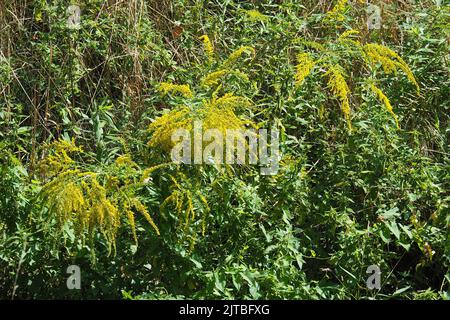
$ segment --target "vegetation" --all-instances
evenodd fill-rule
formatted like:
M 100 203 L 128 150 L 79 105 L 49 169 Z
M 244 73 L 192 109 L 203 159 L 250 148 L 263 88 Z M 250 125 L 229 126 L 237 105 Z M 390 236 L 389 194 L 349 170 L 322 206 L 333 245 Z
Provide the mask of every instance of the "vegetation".
M 368 28 L 368 21 L 374 17 L 365 0 L 318 1 L 82 0 L 75 2 L 67 0 L 0 1 L 0 298 L 5 299 L 55 298 L 172 299 L 450 299 L 449 171 L 449 5 L 438 1 L 369 1 L 381 9 L 381 28 Z M 258 165 L 178 164 L 171 161 L 172 135 L 175 129 L 193 130 L 194 120 L 201 120 L 205 129 L 280 128 L 280 167 L 276 175 L 261 175 Z M 81 290 L 67 289 L 68 266 L 77 264 L 81 271 Z M 377 265 L 381 271 L 381 289 L 367 288 L 368 266 Z M 81 8 L 80 24 L 69 7 L 75 3 Z

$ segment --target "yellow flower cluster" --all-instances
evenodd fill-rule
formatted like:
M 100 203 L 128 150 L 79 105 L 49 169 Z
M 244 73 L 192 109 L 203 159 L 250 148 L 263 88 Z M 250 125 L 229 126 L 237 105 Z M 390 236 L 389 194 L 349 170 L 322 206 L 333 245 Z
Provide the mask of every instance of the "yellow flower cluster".
M 349 98 L 350 90 L 346 81 L 342 73 L 337 65 L 331 65 L 328 69 L 324 76 L 328 76 L 328 85 L 332 92 L 341 102 L 341 109 L 347 122 L 349 128 L 351 129 L 351 124 L 350 117 L 351 111 L 349 102 Z
M 244 81 L 249 82 L 249 76 L 240 70 L 231 68 L 234 63 L 245 53 L 250 54 L 255 54 L 254 48 L 247 46 L 242 46 L 230 54 L 228 58 L 222 63 L 220 69 L 215 71 L 211 72 L 204 77 L 201 82 L 204 87 L 211 87 L 219 84 L 220 80 L 226 76 L 231 74 L 236 76 Z M 211 62 L 213 61 L 214 50 L 210 41 L 207 35 L 204 35 L 200 37 L 204 42 L 205 51 Z
M 398 119 L 396 115 L 393 110 L 393 108 L 387 96 L 377 87 L 373 84 L 370 85 L 370 86 L 372 90 L 378 97 L 381 100 L 385 107 L 388 111 L 393 117 L 395 121 L 398 128 L 399 128 L 399 124 Z
M 356 47 L 358 51 L 358 53 L 364 55 L 363 47 L 362 46 L 360 42 L 353 39 L 351 37 L 359 34 L 359 31 L 351 29 L 352 30 L 347 30 L 342 33 L 339 37 L 338 42 L 344 45 L 351 50 L 353 48 L 351 47 Z
M 312 59 L 310 54 L 308 53 L 302 53 L 297 56 L 298 63 L 296 67 L 295 82 L 296 86 L 301 86 L 305 79 L 311 72 L 315 64 L 314 60 Z
M 407 64 L 396 52 L 389 48 L 385 46 L 377 44 L 372 43 L 364 46 L 367 62 L 373 65 L 380 63 L 383 69 L 386 74 L 396 74 L 398 69 L 402 70 L 406 75 L 409 81 L 415 85 L 417 90 L 418 95 L 420 92 L 420 88 L 417 82 L 413 73 Z
M 208 87 L 212 87 L 219 84 L 219 83 L 225 76 L 230 75 L 234 75 L 243 80 L 246 82 L 250 82 L 248 75 L 241 71 L 236 69 L 220 69 L 222 70 L 215 71 L 210 73 L 203 78 L 201 82 L 203 86 Z
M 115 161 L 115 164 L 119 166 L 120 167 L 127 167 L 131 168 L 136 167 L 138 168 L 138 165 L 132 160 L 130 155 L 128 154 L 127 154 L 119 156 Z
M 119 211 L 117 207 L 107 198 L 105 189 L 99 184 L 95 173 L 89 172 L 81 172 L 78 170 L 69 170 L 57 176 L 57 177 L 43 187 L 42 194 L 52 212 L 54 212 L 58 218 L 61 225 L 71 222 L 81 235 L 85 230 L 91 235 L 97 227 L 105 237 L 109 245 L 115 247 L 115 235 L 120 224 Z
M 327 12 L 325 19 L 325 21 L 329 22 L 332 21 L 343 21 L 345 18 L 343 14 L 345 11 L 347 6 L 348 0 L 338 0 L 337 4 L 333 7 L 333 9 Z
M 190 130 L 192 125 L 191 111 L 187 106 L 182 106 L 169 112 L 158 118 L 153 122 L 149 125 L 148 131 L 152 133 L 152 136 L 148 144 L 149 147 L 159 147 L 166 151 L 168 151 L 173 148 L 172 135 L 173 131 L 179 129 L 184 128 Z
M 186 232 L 190 224 L 196 220 L 196 207 L 202 211 L 202 219 L 201 223 L 202 229 L 202 235 L 204 235 L 206 231 L 206 220 L 210 210 L 208 202 L 205 196 L 198 191 L 193 194 L 192 190 L 198 190 L 182 172 L 177 172 L 176 177 L 170 175 L 172 183 L 171 189 L 171 193 L 163 202 L 160 207 L 161 212 L 168 206 L 171 205 L 175 210 L 179 217 L 184 219 L 179 222 L 183 224 L 182 229 Z M 191 236 L 191 249 L 195 244 L 196 236 Z
M 151 217 L 146 207 L 135 197 L 133 197 L 127 201 L 123 201 L 121 205 L 127 217 L 128 224 L 130 225 L 136 245 L 138 243 L 136 229 L 135 218 L 134 213 L 131 209 L 133 206 L 136 212 L 142 214 L 147 221 L 154 229 L 157 235 L 160 235 L 160 232 L 154 221 Z
M 219 98 L 214 97 L 206 103 L 203 110 L 201 111 L 203 115 L 203 125 L 205 130 L 212 129 L 218 129 L 225 135 L 227 130 L 234 129 L 245 129 L 245 124 L 256 126 L 256 125 L 249 121 L 242 120 L 236 115 L 235 110 L 238 108 L 245 108 L 251 106 L 251 102 L 246 98 L 228 93 Z
M 204 100 L 202 107 L 195 109 L 191 109 L 185 106 L 182 106 L 169 112 L 157 119 L 149 125 L 149 132 L 153 133 L 148 145 L 150 147 L 159 147 L 168 152 L 175 145 L 172 141 L 172 133 L 178 129 L 187 129 L 190 133 L 193 129 L 193 122 L 197 120 L 203 121 L 203 130 L 214 129 L 218 129 L 224 133 L 228 129 L 245 129 L 245 125 L 251 122 L 241 120 L 234 111 L 238 108 L 243 108 L 250 107 L 251 103 L 248 99 L 228 93 L 223 96 L 218 98 L 213 96 L 211 100 Z
M 209 62 L 213 62 L 214 60 L 214 49 L 211 41 L 208 35 L 202 35 L 202 36 L 198 38 L 203 41 L 204 50 L 208 59 Z
M 255 54 L 255 50 L 253 47 L 247 46 L 242 46 L 230 54 L 223 64 L 223 66 L 228 67 L 234 64 L 244 53 L 253 55 Z
M 341 108 L 350 129 L 351 127 L 350 117 L 351 111 L 349 100 L 350 91 L 342 70 L 336 63 L 334 57 L 337 57 L 334 53 L 330 55 L 328 51 L 336 49 L 316 42 L 297 39 L 294 43 L 304 47 L 308 47 L 318 52 L 300 53 L 297 57 L 296 73 L 294 77 L 296 86 L 300 86 L 304 80 L 311 72 L 315 65 L 319 65 L 323 69 L 327 70 L 324 76 L 328 76 L 328 86 L 332 92 L 341 102 Z M 368 66 L 375 66 L 380 64 L 386 74 L 395 74 L 401 69 L 407 76 L 408 80 L 415 85 L 418 93 L 420 93 L 418 84 L 411 70 L 404 60 L 394 50 L 378 44 L 369 44 L 363 45 L 355 36 L 360 33 L 356 30 L 351 29 L 343 32 L 332 45 L 341 44 L 347 48 L 346 53 L 350 52 Z M 387 96 L 378 88 L 374 84 L 370 84 L 371 89 L 383 103 L 385 107 L 393 116 L 396 122 L 397 126 L 399 126 L 397 117 Z M 337 6 L 344 5 L 347 1 L 340 1 Z M 314 61 L 313 55 L 321 56 Z M 356 47 L 357 51 L 353 51 Z
M 359 31 L 352 29 L 348 30 L 347 30 L 342 33 L 339 37 L 340 40 L 345 39 L 351 36 L 351 35 L 355 35 L 359 34 Z
M 51 143 L 48 147 L 51 153 L 40 162 L 39 167 L 41 171 L 44 175 L 51 176 L 55 175 L 64 170 L 68 169 L 74 162 L 69 155 L 72 153 L 83 152 L 82 148 L 75 145 L 74 139 L 67 141 L 63 139 L 58 139 Z
M 189 86 L 187 85 L 178 85 L 170 83 L 164 82 L 159 85 L 159 91 L 163 93 L 163 95 L 167 95 L 168 93 L 179 94 L 187 98 L 191 98 L 193 95 L 191 90 Z
M 112 174 L 103 174 L 106 182 L 103 186 L 99 181 L 97 173 L 80 170 L 79 166 L 68 156 L 68 152 L 81 152 L 82 148 L 77 146 L 72 142 L 59 140 L 52 144 L 51 154 L 42 160 L 41 166 L 52 164 L 56 157 L 70 166 L 59 165 L 54 178 L 43 186 L 40 196 L 44 199 L 49 212 L 56 216 L 60 225 L 71 224 L 84 241 L 86 232 L 92 238 L 96 230 L 100 231 L 107 241 L 111 253 L 111 248 L 115 249 L 115 240 L 121 221 L 120 212 L 126 213 L 128 222 L 131 227 L 135 241 L 137 242 L 133 209 L 138 213 L 142 214 L 159 236 L 159 230 L 145 207 L 134 194 L 135 184 L 127 178 L 119 184 L 119 178 Z M 124 168 L 138 172 L 139 166 L 127 155 L 117 157 L 114 168 Z
M 173 183 L 172 187 L 173 189 L 171 195 L 167 197 L 161 206 L 161 210 L 169 203 L 173 204 L 179 216 L 184 212 L 184 230 L 188 227 L 190 221 L 195 219 L 195 210 L 193 204 L 192 194 L 190 190 L 191 189 L 183 188 L 176 178 L 171 175 L 170 177 Z M 185 176 L 180 172 L 177 174 L 186 182 L 187 180 Z
M 215 71 L 210 73 L 205 77 L 202 80 L 202 85 L 205 86 L 210 87 L 218 84 L 221 78 L 228 74 L 230 70 L 228 69 L 223 69 L 221 70 Z
M 141 213 L 147 221 L 153 228 L 157 234 L 158 235 L 160 235 L 160 231 L 151 217 L 146 207 L 135 197 L 130 200 L 130 201 L 133 206 L 134 206 L 138 213 Z
M 300 44 L 308 48 L 311 48 L 316 50 L 320 52 L 326 50 L 325 46 L 319 42 L 302 39 L 297 39 L 293 41 L 296 44 Z
M 143 183 L 147 183 L 150 178 L 152 173 L 159 169 L 165 168 L 170 166 L 174 164 L 170 162 L 168 163 L 164 163 L 157 165 L 151 167 L 144 170 L 142 174 L 141 181 Z

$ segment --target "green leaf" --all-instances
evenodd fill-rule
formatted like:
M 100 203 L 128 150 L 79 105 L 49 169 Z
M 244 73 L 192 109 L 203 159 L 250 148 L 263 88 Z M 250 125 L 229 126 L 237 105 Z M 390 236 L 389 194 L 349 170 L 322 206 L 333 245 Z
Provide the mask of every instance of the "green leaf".
M 400 239 L 400 231 L 396 222 L 395 221 L 385 222 L 386 225 L 392 233 L 398 239 Z
M 393 296 L 399 295 L 404 292 L 405 292 L 411 288 L 412 287 L 408 286 L 397 290 L 393 293 Z

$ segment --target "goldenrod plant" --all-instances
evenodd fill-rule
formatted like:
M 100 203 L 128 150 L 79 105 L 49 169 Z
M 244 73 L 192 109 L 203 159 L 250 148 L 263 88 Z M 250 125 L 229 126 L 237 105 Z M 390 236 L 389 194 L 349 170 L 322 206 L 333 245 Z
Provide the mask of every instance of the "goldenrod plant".
M 184 129 L 192 132 L 194 121 L 201 121 L 203 125 L 203 130 L 213 129 L 217 129 L 225 135 L 225 131 L 231 129 L 244 129 L 248 126 L 257 127 L 257 124 L 248 119 L 244 118 L 246 112 L 253 107 L 253 103 L 250 98 L 237 95 L 233 92 L 224 92 L 223 84 L 230 78 L 227 76 L 236 76 L 246 82 L 250 81 L 248 75 L 241 71 L 233 68 L 239 58 L 245 54 L 254 54 L 255 50 L 251 47 L 243 46 L 232 52 L 224 61 L 220 62 L 215 61 L 213 46 L 207 34 L 200 37 L 203 41 L 204 50 L 208 60 L 218 65 L 218 69 L 208 73 L 201 79 L 200 84 L 196 90 L 196 96 L 191 93 L 189 86 L 185 84 L 181 85 L 169 84 L 163 81 L 159 86 L 159 90 L 165 94 L 169 92 L 175 93 L 180 92 L 186 99 L 179 104 L 175 105 L 175 108 L 160 117 L 150 124 L 149 131 L 152 137 L 148 143 L 149 147 L 159 147 L 164 150 L 168 151 L 172 149 L 174 145 L 172 139 L 172 135 L 175 130 Z
M 109 251 L 116 250 L 116 236 L 122 220 L 126 217 L 127 222 L 131 229 L 134 240 L 137 245 L 137 239 L 135 219 L 135 214 L 141 214 L 151 226 L 156 234 L 160 234 L 159 230 L 147 209 L 135 194 L 141 183 L 135 176 L 141 172 L 139 166 L 127 155 L 119 156 L 109 170 L 100 173 L 82 170 L 86 169 L 71 158 L 70 153 L 82 153 L 82 148 L 75 145 L 74 140 L 68 141 L 61 139 L 56 141 L 49 147 L 50 153 L 38 164 L 43 172 L 52 174 L 48 181 L 43 186 L 40 194 L 50 215 L 58 220 L 60 227 L 72 225 L 81 239 L 92 238 L 98 230 L 102 233 L 108 245 Z M 125 178 L 120 177 L 122 171 L 126 172 Z
M 314 68 L 324 71 L 324 76 L 328 79 L 327 84 L 333 96 L 337 98 L 340 102 L 340 107 L 350 130 L 351 128 L 351 111 L 350 100 L 351 92 L 346 79 L 346 72 L 339 63 L 349 55 L 352 57 L 352 64 L 355 64 L 355 59 L 359 59 L 359 63 L 364 64 L 366 69 L 361 72 L 367 72 L 367 76 L 373 78 L 380 67 L 386 75 L 392 74 L 397 75 L 398 71 L 402 71 L 410 82 L 415 86 L 418 96 L 420 93 L 420 87 L 413 73 L 407 64 L 396 52 L 385 46 L 373 43 L 363 44 L 357 39 L 359 32 L 353 29 L 345 31 L 338 37 L 336 41 L 325 44 L 315 43 L 310 41 L 296 40 L 295 42 L 304 48 L 312 51 L 299 53 L 297 57 L 296 73 L 294 78 L 296 86 L 300 87 L 308 76 L 313 72 Z M 373 79 L 364 84 L 370 88 L 392 115 L 398 128 L 399 124 L 398 118 L 395 114 L 389 98 L 384 94 L 382 90 L 373 83 L 376 79 Z M 335 16 L 335 10 L 333 9 L 331 16 Z M 343 2 L 342 1 L 336 6 L 341 6 Z M 337 12 L 343 11 L 340 8 Z
M 257 128 L 257 124 L 248 118 L 249 110 L 254 109 L 254 103 L 248 97 L 236 95 L 232 92 L 224 92 L 223 84 L 230 80 L 230 75 L 246 82 L 250 82 L 248 75 L 238 69 L 233 69 L 238 59 L 245 55 L 255 55 L 255 50 L 251 47 L 243 46 L 235 50 L 223 61 L 218 61 L 214 58 L 215 54 L 211 40 L 206 34 L 200 37 L 203 43 L 204 52 L 208 61 L 213 64 L 212 70 L 206 69 L 207 74 L 203 76 L 198 86 L 194 90 L 196 94 L 183 94 L 184 99 L 180 102 L 176 101 L 173 109 L 164 114 L 151 123 L 148 128 L 151 137 L 148 143 L 148 147 L 170 154 L 176 143 L 173 139 L 174 132 L 178 130 L 185 130 L 195 136 L 194 127 L 195 122 L 201 123 L 203 132 L 213 128 L 226 137 L 228 130 L 244 130 L 249 127 Z M 211 214 L 206 194 L 190 191 L 198 187 L 192 185 L 191 179 L 184 174 L 185 169 L 179 168 L 175 176 L 169 175 L 171 183 L 171 192 L 164 200 L 160 209 L 165 210 L 168 206 L 172 206 L 178 215 L 183 232 L 187 231 L 191 223 L 196 221 L 198 216 L 201 220 L 201 234 L 205 235 L 207 215 Z M 178 85 L 162 82 L 159 86 L 159 90 L 165 94 L 169 92 L 175 94 L 183 88 L 187 91 L 188 85 Z M 191 229 L 187 234 L 189 238 L 190 247 L 191 251 L 195 244 L 197 237 Z M 219 169 L 219 174 L 227 174 L 231 168 Z M 201 172 L 209 166 L 193 167 Z M 196 215 L 196 206 L 201 210 L 201 214 Z M 222 165 L 218 162 L 216 168 Z

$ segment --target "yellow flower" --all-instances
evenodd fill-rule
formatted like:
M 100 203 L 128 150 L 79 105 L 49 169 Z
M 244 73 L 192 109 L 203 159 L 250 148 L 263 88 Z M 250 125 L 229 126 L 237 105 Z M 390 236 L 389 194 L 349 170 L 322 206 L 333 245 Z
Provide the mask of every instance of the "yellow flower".
M 245 129 L 247 124 L 257 126 L 249 121 L 242 120 L 236 115 L 235 110 L 239 108 L 243 109 L 251 107 L 252 103 L 249 99 L 239 96 L 234 96 L 231 92 L 219 97 L 214 96 L 209 100 L 205 100 L 202 107 L 195 110 L 185 106 L 181 106 L 171 111 L 156 119 L 149 127 L 149 131 L 153 135 L 148 143 L 149 147 L 159 147 L 168 152 L 175 145 L 172 141 L 172 134 L 174 130 L 185 129 L 190 132 L 193 130 L 193 122 L 196 120 L 203 120 L 203 130 L 212 129 L 218 129 L 224 132 L 228 129 Z
M 355 35 L 359 34 L 359 31 L 352 29 L 351 30 L 347 30 L 344 32 L 339 36 L 339 40 L 345 39 L 351 36 L 351 35 Z
M 338 39 L 337 39 L 339 43 L 343 44 L 352 51 L 352 46 L 357 48 L 358 49 L 358 53 L 364 55 L 364 51 L 362 46 L 360 42 L 352 39 L 351 36 L 360 34 L 359 33 L 359 31 L 351 29 L 344 32 L 340 35 Z
M 351 125 L 350 118 L 351 111 L 349 101 L 349 95 L 350 91 L 347 83 L 343 75 L 338 66 L 334 65 L 333 66 L 329 66 L 329 70 L 324 75 L 329 77 L 328 85 L 332 92 L 341 102 L 341 109 L 347 122 L 349 129 L 351 129 Z
M 167 95 L 168 93 L 172 93 L 176 94 L 178 93 L 187 98 L 191 98 L 193 95 L 190 89 L 189 85 L 178 85 L 170 83 L 164 82 L 162 83 L 161 83 L 159 87 L 159 91 L 163 93 L 163 95 Z
M 345 18 L 343 14 L 345 11 L 347 6 L 348 0 L 338 0 L 337 4 L 333 7 L 333 9 L 327 12 L 325 19 L 325 21 L 329 22 L 332 21 L 343 21 Z
M 218 84 L 220 79 L 225 75 L 229 73 L 229 70 L 227 69 L 223 69 L 211 73 L 206 76 L 202 81 L 202 85 L 209 87 L 213 86 Z
M 236 69 L 222 69 L 208 74 L 207 76 L 203 78 L 201 82 L 203 86 L 207 87 L 211 87 L 219 84 L 220 81 L 227 75 L 234 75 L 239 78 L 245 81 L 245 82 L 249 82 L 250 81 L 248 75 L 241 71 Z
M 386 74 L 396 74 L 398 69 L 402 70 L 406 75 L 409 81 L 416 86 L 417 92 L 420 95 L 420 88 L 417 82 L 413 73 L 407 64 L 396 52 L 389 48 L 385 46 L 371 43 L 364 46 L 366 57 L 367 62 L 373 65 L 380 63 L 383 69 Z
M 115 244 L 117 233 L 121 223 L 121 212 L 127 216 L 135 241 L 137 241 L 134 216 L 130 208 L 134 207 L 136 211 L 142 214 L 159 236 L 159 231 L 146 209 L 133 194 L 136 184 L 130 182 L 114 183 L 110 181 L 119 181 L 117 175 L 103 174 L 105 179 L 99 180 L 96 173 L 87 171 L 83 172 L 78 169 L 68 169 L 58 173 L 50 182 L 43 186 L 40 195 L 51 214 L 55 216 L 61 227 L 67 224 L 73 226 L 78 235 L 84 242 L 86 235 L 91 239 L 97 230 L 105 237 L 110 253 L 112 249 L 116 250 Z M 128 156 L 124 155 L 119 157 L 116 161 L 117 166 L 138 167 Z M 69 147 L 76 150 L 81 149 L 69 143 L 59 142 L 55 143 L 57 151 L 65 150 Z
M 392 106 L 387 96 L 378 88 L 373 84 L 370 85 L 370 86 L 372 90 L 378 97 L 383 103 L 385 107 L 388 111 L 393 117 L 395 121 L 398 128 L 399 128 L 399 124 L 398 119 L 396 115 L 393 110 Z
M 138 165 L 132 160 L 130 155 L 129 154 L 125 154 L 118 157 L 115 161 L 116 165 L 117 165 L 120 167 L 126 166 L 129 167 L 133 167 L 138 168 Z
M 244 53 L 251 54 L 255 55 L 255 49 L 249 46 L 243 46 L 232 52 L 228 58 L 223 64 L 225 66 L 230 66 L 235 63 L 235 61 L 241 57 Z
M 151 217 L 148 211 L 144 205 L 136 198 L 132 198 L 134 199 L 131 199 L 131 203 L 139 213 L 141 213 L 147 221 L 153 228 L 158 236 L 159 234 L 160 236 L 160 232 L 154 221 Z
M 295 82 L 295 83 L 297 87 L 301 86 L 304 81 L 304 80 L 311 72 L 315 64 L 315 63 L 312 59 L 310 54 L 306 53 L 302 53 L 297 56 L 298 63 L 296 67 Z
M 44 175 L 52 176 L 70 168 L 74 164 L 74 160 L 70 156 L 70 154 L 78 153 L 82 153 L 83 151 L 82 147 L 76 146 L 74 139 L 68 141 L 63 139 L 59 139 L 52 142 L 48 147 L 50 151 L 48 156 L 46 156 L 43 160 L 39 162 L 38 166 Z
M 212 43 L 209 38 L 208 35 L 202 35 L 202 36 L 198 38 L 203 41 L 203 44 L 206 55 L 208 58 L 209 62 L 213 62 L 214 60 L 214 49 Z
M 303 45 L 303 46 L 314 49 L 318 51 L 324 51 L 327 49 L 320 43 L 315 41 L 311 41 L 302 39 L 296 39 L 295 38 L 294 43 Z
M 183 128 L 189 130 L 192 123 L 191 113 L 190 109 L 184 106 L 181 106 L 169 112 L 158 118 L 153 122 L 150 125 L 148 129 L 152 134 L 152 137 L 148 143 L 148 147 L 155 147 L 157 146 L 167 151 L 171 149 L 174 146 L 172 140 L 172 131 Z

